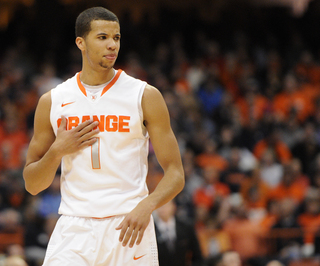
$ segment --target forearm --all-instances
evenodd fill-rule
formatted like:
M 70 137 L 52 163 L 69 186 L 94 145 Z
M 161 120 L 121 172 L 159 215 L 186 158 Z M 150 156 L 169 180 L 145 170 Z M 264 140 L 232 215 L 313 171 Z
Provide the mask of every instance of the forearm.
M 155 189 L 144 201 L 150 210 L 151 212 L 160 207 L 171 200 L 179 193 L 180 193 L 184 186 L 185 181 L 184 176 L 183 170 L 172 167 L 172 169 L 168 169 L 165 173 L 163 177 Z
M 52 146 L 50 147 L 43 157 L 37 161 L 27 163 L 24 169 L 23 174 L 26 189 L 30 194 L 35 195 L 49 187 L 52 182 L 54 178 L 61 161 L 61 156 L 59 156 Z

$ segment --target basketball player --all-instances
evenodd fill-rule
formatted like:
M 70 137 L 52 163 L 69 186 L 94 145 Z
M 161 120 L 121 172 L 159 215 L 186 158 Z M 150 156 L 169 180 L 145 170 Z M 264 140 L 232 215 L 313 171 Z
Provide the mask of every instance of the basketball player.
M 120 47 L 120 26 L 117 16 L 105 8 L 95 7 L 86 10 L 79 15 L 76 21 L 76 44 L 82 54 L 82 71 L 42 96 L 39 101 L 35 114 L 34 135 L 29 145 L 24 173 L 25 185 L 28 192 L 35 195 L 49 187 L 61 162 L 61 192 L 62 198 L 59 211 L 61 215 L 49 242 L 43 266 L 76 266 L 158 265 L 157 252 L 152 212 L 176 196 L 184 187 L 184 175 L 177 142 L 170 126 L 168 111 L 160 92 L 155 88 L 142 81 L 129 76 L 124 71 L 113 69 Z M 149 194 L 146 185 L 148 145 L 149 136 L 158 160 L 164 171 L 164 176 L 153 193 Z

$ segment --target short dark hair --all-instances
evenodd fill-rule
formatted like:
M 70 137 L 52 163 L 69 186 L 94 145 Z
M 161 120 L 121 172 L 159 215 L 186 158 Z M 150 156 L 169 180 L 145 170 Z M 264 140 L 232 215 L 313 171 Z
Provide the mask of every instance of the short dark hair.
M 76 37 L 86 37 L 86 35 L 90 32 L 91 28 L 91 22 L 95 20 L 99 20 L 114 21 L 120 24 L 118 18 L 114 13 L 107 9 L 103 7 L 93 7 L 88 9 L 87 9 L 80 13 L 76 19 L 75 30 Z

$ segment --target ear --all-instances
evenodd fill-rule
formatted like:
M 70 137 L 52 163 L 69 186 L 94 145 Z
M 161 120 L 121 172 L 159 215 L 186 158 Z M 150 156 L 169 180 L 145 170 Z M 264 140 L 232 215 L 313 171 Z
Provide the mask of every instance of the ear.
M 84 38 L 80 37 L 77 37 L 75 41 L 76 44 L 78 48 L 82 51 L 84 51 L 86 46 Z

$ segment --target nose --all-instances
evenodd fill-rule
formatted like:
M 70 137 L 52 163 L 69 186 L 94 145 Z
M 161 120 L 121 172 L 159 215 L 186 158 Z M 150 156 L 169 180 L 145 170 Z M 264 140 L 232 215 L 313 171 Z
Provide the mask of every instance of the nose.
M 114 39 L 110 39 L 110 40 L 107 45 L 109 47 L 106 47 L 110 50 L 115 50 L 117 45 L 115 40 Z

